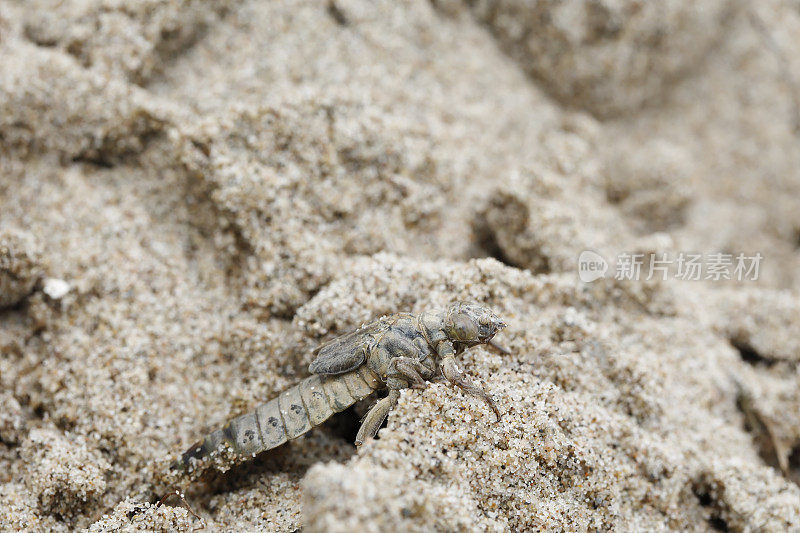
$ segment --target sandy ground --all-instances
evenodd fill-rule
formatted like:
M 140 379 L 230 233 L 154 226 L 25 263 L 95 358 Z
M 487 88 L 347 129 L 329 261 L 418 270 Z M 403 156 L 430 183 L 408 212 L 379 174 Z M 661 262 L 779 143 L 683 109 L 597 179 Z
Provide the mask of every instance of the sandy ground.
M 352 441 L 368 400 L 294 442 L 196 482 L 176 482 L 209 531 L 800 531 L 800 54 L 800 4 L 793 0 L 733 1 L 550 0 L 257 2 L 150 0 L 0 0 L 0 531 L 188 531 L 201 524 L 176 499 L 154 505 L 171 487 L 163 475 L 170 461 L 205 434 L 305 377 L 314 346 L 383 313 L 423 310 L 466 298 L 488 304 L 511 324 L 498 339 L 512 355 L 477 347 L 463 355 L 463 366 L 486 385 L 505 415 L 499 423 L 482 403 L 441 383 L 405 393 L 377 439 L 356 450 Z M 587 248 L 610 258 L 623 252 L 763 254 L 759 281 L 579 281 L 576 259 Z

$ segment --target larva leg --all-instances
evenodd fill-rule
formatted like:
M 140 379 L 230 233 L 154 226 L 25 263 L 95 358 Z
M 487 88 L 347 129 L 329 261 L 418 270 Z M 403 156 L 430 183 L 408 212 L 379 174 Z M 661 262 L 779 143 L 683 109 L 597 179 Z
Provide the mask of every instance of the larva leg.
M 509 349 L 493 340 L 490 340 L 487 344 L 495 349 L 504 355 L 511 355 L 512 353 Z
M 398 390 L 390 390 L 388 396 L 382 399 L 373 406 L 367 414 L 363 421 L 356 438 L 355 444 L 358 446 L 362 445 L 366 440 L 373 438 L 390 411 L 396 406 L 400 394 Z
M 473 383 L 458 367 L 452 357 L 447 357 L 441 362 L 443 375 L 449 382 L 465 391 L 467 393 L 482 399 L 492 409 L 496 416 L 499 422 L 501 414 L 492 398 L 479 386 Z
M 391 362 L 389 366 L 390 375 L 398 377 L 408 381 L 408 387 L 418 389 L 424 389 L 427 385 L 420 371 L 428 373 L 426 368 L 419 363 L 419 361 L 406 357 L 396 357 Z

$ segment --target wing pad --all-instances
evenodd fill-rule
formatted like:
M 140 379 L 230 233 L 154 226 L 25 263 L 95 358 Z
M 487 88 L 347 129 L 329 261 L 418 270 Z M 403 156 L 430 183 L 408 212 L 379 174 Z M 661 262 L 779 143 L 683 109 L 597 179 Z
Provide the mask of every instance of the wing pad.
M 327 375 L 335 375 L 344 373 L 354 370 L 363 364 L 367 358 L 368 344 L 371 339 L 371 334 L 377 331 L 379 323 L 375 322 L 352 332 L 333 339 L 317 348 L 314 352 L 317 358 L 309 365 L 309 370 L 312 374 Z

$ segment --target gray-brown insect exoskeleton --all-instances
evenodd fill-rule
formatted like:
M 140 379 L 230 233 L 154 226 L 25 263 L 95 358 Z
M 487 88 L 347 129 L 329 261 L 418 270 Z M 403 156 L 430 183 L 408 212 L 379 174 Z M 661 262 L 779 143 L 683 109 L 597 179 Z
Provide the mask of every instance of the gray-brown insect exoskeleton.
M 364 419 L 356 439 L 357 446 L 375 436 L 380 426 L 399 398 L 399 391 L 405 388 L 425 388 L 428 379 L 440 374 L 453 384 L 484 400 L 499 418 L 500 413 L 491 397 L 462 373 L 455 361 L 455 356 L 471 346 L 488 343 L 506 324 L 487 308 L 471 303 L 457 303 L 449 307 L 415 314 L 401 313 L 382 317 L 352 332 L 333 339 L 315 350 L 315 359 L 308 368 L 312 375 L 251 412 L 236 418 L 188 450 L 171 467 L 176 470 L 191 470 L 195 463 L 226 449 L 237 455 L 251 455 L 274 448 L 299 436 L 379 389 L 388 388 L 390 393 L 374 405 Z

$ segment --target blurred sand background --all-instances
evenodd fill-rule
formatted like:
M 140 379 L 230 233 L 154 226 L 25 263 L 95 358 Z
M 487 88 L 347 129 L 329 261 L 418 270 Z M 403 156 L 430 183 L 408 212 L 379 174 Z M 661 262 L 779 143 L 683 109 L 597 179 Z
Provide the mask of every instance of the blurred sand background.
M 250 410 L 306 375 L 314 345 L 386 312 L 415 311 L 470 298 L 490 305 L 511 324 L 499 338 L 512 356 L 477 347 L 464 355 L 463 366 L 484 383 L 506 416 L 498 423 L 482 403 L 438 382 L 424 391 L 406 391 L 379 438 L 356 451 L 352 443 L 363 404 L 304 437 L 182 490 L 211 531 L 781 531 L 800 530 L 800 53 L 800 4 L 795 0 L 740 1 L 542 0 L 264 2 L 207 0 L 0 0 L 0 531 L 188 531 L 200 524 L 176 501 L 154 508 L 165 489 L 159 477 L 176 454 L 232 417 Z M 762 252 L 764 258 L 758 282 L 578 281 L 577 256 L 586 248 L 610 257 L 622 252 Z

